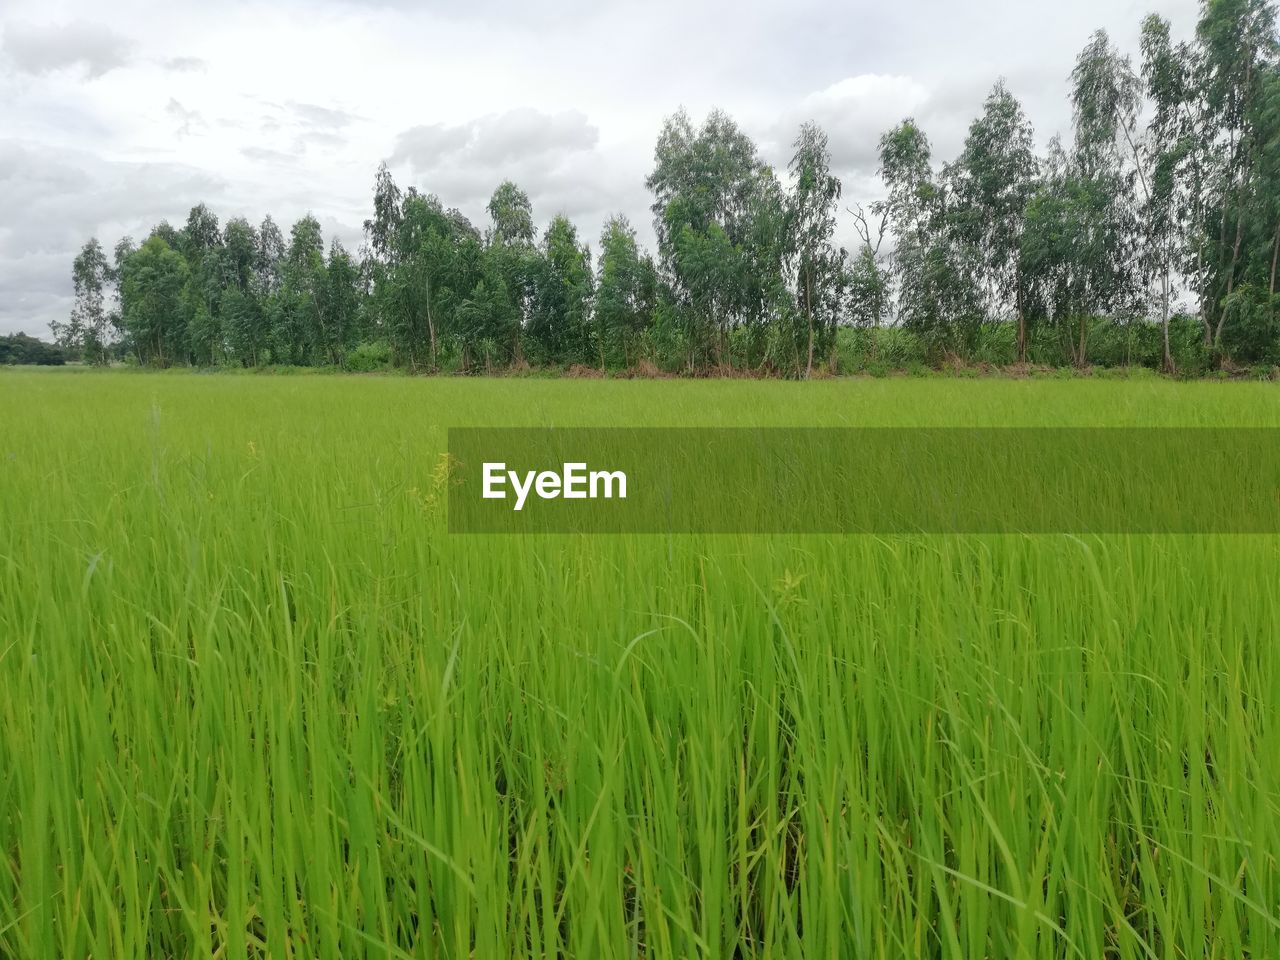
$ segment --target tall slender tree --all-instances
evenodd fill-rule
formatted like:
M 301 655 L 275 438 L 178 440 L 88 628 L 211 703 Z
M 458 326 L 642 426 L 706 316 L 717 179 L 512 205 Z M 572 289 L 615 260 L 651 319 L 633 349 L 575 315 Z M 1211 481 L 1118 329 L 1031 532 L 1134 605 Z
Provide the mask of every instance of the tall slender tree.
M 987 97 L 982 115 L 971 124 L 961 155 L 947 173 L 954 197 L 949 213 L 951 223 L 961 239 L 973 249 L 981 266 L 987 316 L 1013 315 L 1017 323 L 1017 349 L 1019 362 L 1025 362 L 1027 346 L 1025 298 L 1026 285 L 1021 253 L 1026 207 L 1036 185 L 1039 165 L 1032 148 L 1032 128 L 1016 98 L 999 81 Z
M 800 314 L 805 320 L 805 377 L 812 376 L 815 353 L 826 354 L 834 344 L 835 331 L 840 319 L 847 277 L 847 256 L 845 250 L 836 246 L 833 240 L 842 185 L 831 172 L 831 156 L 826 134 L 813 122 L 803 124 L 793 145 L 794 153 L 789 168 L 793 184 L 789 202 L 787 232 L 787 252 Z
M 657 286 L 656 270 L 651 259 L 640 251 L 635 231 L 624 216 L 613 216 L 606 222 L 600 241 L 601 256 L 597 274 L 594 311 L 595 327 L 595 343 L 602 369 L 611 364 L 630 365 L 637 355 L 640 337 L 651 320 L 656 306 Z
M 68 322 L 51 324 L 56 342 L 70 353 L 80 355 L 88 362 L 100 365 L 108 361 L 107 349 L 111 332 L 105 297 L 112 269 L 97 238 L 91 238 L 83 247 L 73 262 L 72 275 L 75 299 Z

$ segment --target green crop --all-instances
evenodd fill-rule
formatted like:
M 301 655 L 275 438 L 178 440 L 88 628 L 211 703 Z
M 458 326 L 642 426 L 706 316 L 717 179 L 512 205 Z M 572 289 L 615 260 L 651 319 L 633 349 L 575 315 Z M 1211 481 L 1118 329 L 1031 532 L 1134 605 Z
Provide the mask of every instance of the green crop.
M 103 373 L 0 373 L 0 956 L 20 958 L 240 957 L 1029 958 L 1271 958 L 1280 954 L 1280 536 L 451 535 L 445 532 L 446 426 L 1280 425 L 1280 394 L 1269 384 L 1084 381 L 601 382 Z

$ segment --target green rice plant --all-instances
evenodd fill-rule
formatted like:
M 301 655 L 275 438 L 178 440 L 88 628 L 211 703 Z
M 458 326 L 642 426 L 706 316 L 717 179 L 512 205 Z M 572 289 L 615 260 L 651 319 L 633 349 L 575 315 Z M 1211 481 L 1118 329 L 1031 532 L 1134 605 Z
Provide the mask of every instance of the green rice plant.
M 467 536 L 446 533 L 446 426 L 1280 425 L 1280 396 L 1271 384 L 1141 380 L 573 381 L 146 374 L 0 373 L 0 957 L 237 957 L 1176 958 L 1280 957 L 1280 591 L 1280 538 L 1271 535 Z

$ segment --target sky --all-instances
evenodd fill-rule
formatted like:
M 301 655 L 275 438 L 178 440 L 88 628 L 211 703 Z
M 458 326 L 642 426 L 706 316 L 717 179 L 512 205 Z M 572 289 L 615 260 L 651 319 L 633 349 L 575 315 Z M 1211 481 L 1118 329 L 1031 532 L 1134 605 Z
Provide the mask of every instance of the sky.
M 1135 56 L 1141 17 L 1156 11 L 1172 19 L 1176 37 L 1194 32 L 1196 0 L 1076 0 L 1070 4 L 1018 0 L 856 0 L 647 0 L 469 0 L 463 3 L 402 0 L 168 0 L 0 0 L 0 334 L 20 331 L 47 338 L 50 321 L 65 318 L 72 304 L 71 261 L 84 241 L 95 235 L 109 252 L 125 234 L 140 240 L 163 218 L 180 227 L 192 205 L 204 201 L 220 218 L 272 216 L 284 228 L 309 211 L 353 252 L 358 249 L 378 163 L 387 161 L 401 187 L 412 184 L 486 225 L 485 204 L 495 185 L 510 177 L 529 193 L 539 225 L 564 212 L 594 246 L 606 217 L 623 212 L 651 243 L 651 200 L 644 186 L 662 119 L 683 106 L 696 121 L 715 106 L 727 110 L 755 140 L 764 158 L 784 173 L 797 127 L 807 119 L 824 126 L 848 207 L 880 197 L 876 155 L 878 136 L 906 116 L 915 116 L 933 143 L 935 163 L 953 159 L 992 84 L 1002 77 L 1027 110 L 1040 144 L 1071 129 L 1066 82 L 1077 52 L 1099 27 Z M 842 217 L 842 240 L 853 242 L 851 217 Z

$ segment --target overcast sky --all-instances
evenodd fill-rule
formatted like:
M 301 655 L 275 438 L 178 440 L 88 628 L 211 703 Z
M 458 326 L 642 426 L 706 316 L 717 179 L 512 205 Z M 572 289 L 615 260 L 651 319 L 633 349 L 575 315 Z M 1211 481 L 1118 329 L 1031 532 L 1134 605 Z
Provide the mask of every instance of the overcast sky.
M 1153 10 L 1171 18 L 1178 36 L 1194 30 L 1195 0 L 1076 0 L 1072 3 L 930 0 L 782 0 L 599 2 L 572 0 L 185 2 L 181 0 L 0 0 L 0 331 L 48 335 L 48 321 L 66 316 L 71 304 L 70 262 L 85 239 L 95 234 L 109 251 L 123 234 L 140 239 L 162 218 L 180 226 L 192 204 L 206 201 L 222 220 L 242 214 L 256 224 L 269 211 L 284 229 L 307 210 L 355 251 L 379 160 L 389 161 L 399 183 L 436 193 L 484 226 L 484 204 L 496 184 L 509 176 L 529 192 L 539 224 L 564 211 L 594 245 L 607 214 L 623 211 L 651 239 L 649 197 L 643 185 L 662 118 L 683 104 L 698 120 L 712 106 L 724 107 L 757 140 L 766 159 L 784 169 L 798 123 L 814 118 L 827 130 L 848 203 L 876 198 L 876 138 L 904 116 L 915 115 L 934 143 L 936 161 L 952 158 L 991 84 L 1002 75 L 1028 111 L 1041 144 L 1070 125 L 1065 83 L 1076 53 L 1096 28 L 1106 28 L 1123 48 L 1135 52 L 1140 19 Z

